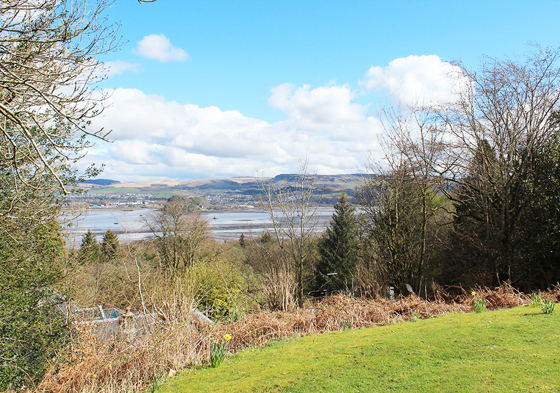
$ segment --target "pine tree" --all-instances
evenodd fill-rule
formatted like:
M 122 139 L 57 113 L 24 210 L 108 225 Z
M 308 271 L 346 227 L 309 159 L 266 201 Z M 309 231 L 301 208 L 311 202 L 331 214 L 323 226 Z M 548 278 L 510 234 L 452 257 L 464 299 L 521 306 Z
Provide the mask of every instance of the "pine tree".
M 82 239 L 82 243 L 78 252 L 78 259 L 81 264 L 87 264 L 91 263 L 98 262 L 101 256 L 100 253 L 100 247 L 96 239 L 94 234 L 89 229 L 88 232 L 84 235 Z
M 347 197 L 343 194 L 334 208 L 335 210 L 330 225 L 319 241 L 319 252 L 321 257 L 316 268 L 316 284 L 319 291 L 326 289 L 333 291 L 340 291 L 346 289 L 352 279 L 358 260 L 358 250 L 359 246 L 358 237 L 358 229 L 354 207 L 348 204 Z
M 109 229 L 105 233 L 101 244 L 101 248 L 103 255 L 104 261 L 107 262 L 111 261 L 117 258 L 119 249 L 119 243 L 118 238 L 114 232 Z

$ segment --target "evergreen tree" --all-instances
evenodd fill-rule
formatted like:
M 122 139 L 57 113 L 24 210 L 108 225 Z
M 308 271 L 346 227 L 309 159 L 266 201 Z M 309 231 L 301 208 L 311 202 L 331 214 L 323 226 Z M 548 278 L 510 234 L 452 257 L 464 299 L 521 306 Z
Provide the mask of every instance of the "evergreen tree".
M 338 291 L 346 289 L 349 282 L 351 282 L 358 260 L 358 251 L 359 247 L 358 238 L 358 227 L 355 215 L 355 210 L 353 206 L 349 205 L 346 196 L 343 194 L 334 208 L 335 210 L 330 225 L 319 241 L 319 252 L 321 257 L 316 268 L 316 282 L 318 290 L 329 289 L 332 291 Z
M 519 287 L 527 291 L 537 288 L 546 289 L 551 287 L 560 280 L 560 133 L 556 132 L 547 145 L 538 151 L 532 152 L 534 159 L 534 165 L 526 183 L 528 191 L 527 195 L 528 205 L 521 219 L 523 229 L 518 246 L 518 252 L 521 256 L 519 265 L 520 271 Z M 560 124 L 560 114 L 556 113 L 555 120 Z
M 260 240 L 261 243 L 264 244 L 268 244 L 273 242 L 272 236 L 268 232 L 264 232 L 261 237 Z
M 119 245 L 118 237 L 116 236 L 114 232 L 109 229 L 105 233 L 101 244 L 101 248 L 103 255 L 104 261 L 107 262 L 111 261 L 117 258 L 118 255 Z
M 19 391 L 24 385 L 29 386 L 31 382 L 37 383 L 41 378 L 49 362 L 66 343 L 69 335 L 69 330 L 62 315 L 56 307 L 62 302 L 62 297 L 56 294 L 52 288 L 62 277 L 62 260 L 64 253 L 64 241 L 60 233 L 60 228 L 54 219 L 41 223 L 30 222 L 29 215 L 17 217 L 18 229 L 11 228 L 5 219 L 3 230 L 10 229 L 10 236 L 2 236 L 0 243 L 0 336 L 0 391 Z
M 89 229 L 88 232 L 84 235 L 82 239 L 82 243 L 78 252 L 78 259 L 81 264 L 87 264 L 95 262 L 99 262 L 101 252 L 100 247 L 96 239 L 94 234 Z

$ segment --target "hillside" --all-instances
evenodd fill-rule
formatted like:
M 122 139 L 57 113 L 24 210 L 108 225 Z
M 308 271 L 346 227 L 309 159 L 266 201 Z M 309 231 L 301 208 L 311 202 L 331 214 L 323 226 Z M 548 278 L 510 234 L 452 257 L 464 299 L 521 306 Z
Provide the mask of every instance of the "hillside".
M 185 181 L 173 180 L 156 180 L 136 182 L 118 182 L 110 180 L 94 181 L 89 181 L 90 185 L 94 185 L 96 192 L 103 193 L 105 189 L 107 193 L 114 193 L 121 189 L 136 189 L 146 193 L 151 193 L 164 191 L 175 192 L 180 194 L 186 191 L 197 194 L 202 194 L 226 192 L 234 192 L 243 194 L 252 195 L 259 192 L 259 181 L 271 181 L 279 186 L 284 187 L 289 186 L 296 181 L 298 175 L 292 174 L 282 174 L 272 178 L 244 177 L 222 178 L 211 178 Z M 348 174 L 344 175 L 316 175 L 314 178 L 314 184 L 318 191 L 326 194 L 343 192 L 352 193 L 355 188 L 361 181 L 364 175 L 358 174 Z

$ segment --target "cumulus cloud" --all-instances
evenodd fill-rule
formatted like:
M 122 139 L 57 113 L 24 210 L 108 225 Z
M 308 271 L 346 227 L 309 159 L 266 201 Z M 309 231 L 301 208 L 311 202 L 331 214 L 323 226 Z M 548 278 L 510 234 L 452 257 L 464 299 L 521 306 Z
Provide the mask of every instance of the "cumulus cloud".
M 83 159 L 83 165 L 93 162 L 104 162 L 106 166 L 104 177 L 127 180 L 142 180 L 158 178 L 175 178 L 186 179 L 199 177 L 253 175 L 260 173 L 271 176 L 281 173 L 295 173 L 298 169 L 298 161 L 309 154 L 310 170 L 323 174 L 355 172 L 365 160 L 368 152 L 377 148 L 378 121 L 365 117 L 360 106 L 351 103 L 352 95 L 348 86 L 331 86 L 314 89 L 304 86 L 299 88 L 291 87 L 284 91 L 285 85 L 273 89 L 270 102 L 288 113 L 288 119 L 274 123 L 270 123 L 243 115 L 237 111 L 224 111 L 216 107 L 202 107 L 165 100 L 162 96 L 148 95 L 137 89 L 115 89 L 111 95 L 112 105 L 92 125 L 93 129 L 103 127 L 114 130 L 110 137 L 117 139 L 112 144 L 96 147 L 93 154 Z
M 141 41 L 139 41 L 137 46 L 132 52 L 148 59 L 154 59 L 161 62 L 174 61 L 182 62 L 187 60 L 189 56 L 183 49 L 174 47 L 169 40 L 164 34 L 153 34 L 144 37 Z
M 351 139 L 372 134 L 378 126 L 374 119 L 365 116 L 367 107 L 351 102 L 355 95 L 349 85 L 331 85 L 311 89 L 309 85 L 299 87 L 286 83 L 271 89 L 271 95 L 268 102 L 269 106 L 277 108 L 285 112 L 288 116 L 288 122 L 295 128 L 309 132 L 320 133 L 327 133 L 332 137 L 347 139 Z
M 297 172 L 299 160 L 309 156 L 309 171 L 324 174 L 353 173 L 363 168 L 368 159 L 378 160 L 382 155 L 377 136 L 382 130 L 379 120 L 369 114 L 369 107 L 355 102 L 359 91 L 383 92 L 397 104 L 411 105 L 452 101 L 464 80 L 458 77 L 459 68 L 443 61 L 438 56 L 411 56 L 394 60 L 384 67 L 372 66 L 359 84 L 364 88 L 355 91 L 350 84 L 338 85 L 333 83 L 314 88 L 309 85 L 298 86 L 286 83 L 273 87 L 268 102 L 269 106 L 285 112 L 285 120 L 273 123 L 245 116 L 237 110 L 223 110 L 214 106 L 203 107 L 166 100 L 163 96 L 146 94 L 138 89 L 117 89 L 110 92 L 111 105 L 91 126 L 95 129 L 113 129 L 111 136 L 117 140 L 109 145 L 99 143 L 81 163 L 82 167 L 94 162 L 107 164 L 104 177 L 120 180 L 187 179 L 206 177 L 252 175 L 259 173 L 269 176 Z M 173 47 L 164 35 L 151 35 L 141 40 L 135 53 L 162 61 L 173 60 L 184 60 L 189 56 L 183 51 Z M 132 68 L 128 63 L 113 63 L 114 72 Z
M 436 55 L 418 56 L 412 55 L 405 58 L 398 58 L 392 61 L 385 67 L 373 66 L 366 72 L 366 80 L 360 83 L 369 91 L 384 90 L 389 98 L 396 104 L 410 105 L 419 103 L 421 104 L 442 103 L 450 102 L 457 98 L 456 94 L 461 85 L 460 71 L 459 67 L 443 61 Z
M 272 94 L 268 102 L 270 106 L 278 108 L 287 113 L 292 121 L 302 128 L 311 129 L 320 129 L 331 128 L 342 122 L 350 122 L 363 121 L 364 117 L 362 113 L 363 109 L 361 105 L 356 104 L 349 102 L 355 97 L 348 85 L 340 86 L 326 86 L 310 90 L 310 85 L 305 85 L 298 88 L 291 84 L 285 83 L 271 89 Z

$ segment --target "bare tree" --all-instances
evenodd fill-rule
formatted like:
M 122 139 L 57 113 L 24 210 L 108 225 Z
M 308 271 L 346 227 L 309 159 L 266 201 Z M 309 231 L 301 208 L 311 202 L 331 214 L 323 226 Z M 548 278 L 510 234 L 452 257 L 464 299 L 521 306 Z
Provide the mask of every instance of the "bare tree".
M 376 262 L 379 278 L 393 286 L 396 294 L 406 291 L 405 287 L 408 283 L 418 294 L 425 279 L 425 269 L 430 257 L 430 245 L 439 232 L 434 223 L 435 212 L 443 207 L 439 201 L 441 182 L 441 173 L 446 171 L 451 164 L 443 153 L 447 144 L 437 126 L 437 120 L 429 107 L 415 106 L 403 110 L 388 108 L 384 110 L 382 119 L 384 128 L 383 148 L 385 153 L 383 163 L 370 162 L 370 175 L 365 177 L 363 185 L 357 191 L 361 200 L 365 217 L 364 224 L 368 240 L 374 248 L 372 255 Z
M 258 290 L 262 290 L 266 301 L 266 306 L 270 309 L 291 310 L 295 305 L 295 294 L 297 287 L 295 279 L 293 262 L 288 254 L 280 248 L 279 244 L 272 239 L 268 232 L 265 232 L 261 238 L 253 240 L 247 243 L 245 250 L 247 261 L 254 271 L 261 279 L 262 285 L 262 289 L 257 285 Z
M 300 165 L 300 171 L 294 178 L 293 183 L 282 186 L 275 185 L 273 181 L 261 181 L 261 204 L 268 214 L 273 224 L 273 235 L 282 252 L 288 255 L 293 268 L 285 267 L 284 270 L 288 271 L 293 270 L 296 284 L 298 305 L 302 308 L 305 295 L 305 279 L 306 273 L 311 273 L 310 240 L 314 233 L 317 222 L 317 209 L 312 200 L 313 195 L 317 190 L 314 176 L 307 173 L 308 162 L 307 157 Z
M 172 201 L 166 203 L 162 209 L 154 213 L 150 218 L 146 219 L 145 223 L 152 233 L 156 240 L 156 245 L 158 249 L 162 267 L 174 275 L 180 272 L 193 264 L 200 253 L 200 247 L 202 243 L 208 236 L 209 228 L 207 220 L 203 219 L 199 213 L 189 213 L 188 208 L 188 202 L 184 201 Z
M 378 177 L 369 179 L 371 194 L 365 194 L 366 201 L 391 206 L 393 213 L 384 217 L 378 205 L 372 205 L 370 217 L 378 219 L 390 219 L 387 224 L 394 232 L 377 233 L 383 241 L 391 233 L 413 234 L 412 230 L 419 230 L 415 239 L 422 239 L 413 255 L 417 260 L 415 277 L 408 278 L 417 290 L 430 249 L 427 242 L 432 231 L 428 231 L 434 206 L 434 202 L 444 194 L 455 205 L 449 210 L 453 215 L 453 244 L 448 244 L 455 270 L 447 272 L 448 276 L 471 277 L 470 284 L 499 285 L 504 280 L 519 281 L 528 269 L 529 258 L 518 248 L 526 236 L 524 220 L 528 207 L 534 205 L 529 185 L 537 154 L 549 144 L 558 128 L 552 117 L 560 105 L 560 68 L 558 64 L 560 49 L 545 49 L 535 46 L 533 52 L 521 58 L 504 60 L 485 58 L 480 71 L 474 72 L 459 63 L 457 100 L 448 104 L 408 110 L 404 112 L 390 111 L 385 113 L 385 123 L 388 170 Z M 391 260 L 413 251 L 411 239 L 403 238 L 399 244 L 387 243 L 385 247 Z M 416 214 L 399 221 L 399 207 L 408 208 L 413 201 L 418 201 L 419 207 L 409 212 Z M 418 217 L 418 223 L 407 229 L 407 225 L 415 221 L 411 217 Z M 397 225 L 406 232 L 396 231 Z M 384 224 L 379 221 L 377 230 Z M 465 260 L 458 265 L 456 260 Z

